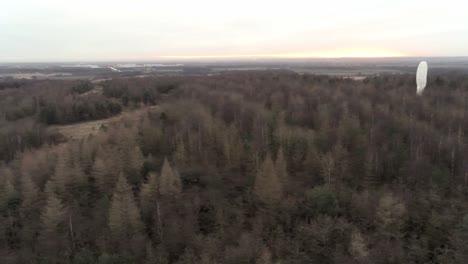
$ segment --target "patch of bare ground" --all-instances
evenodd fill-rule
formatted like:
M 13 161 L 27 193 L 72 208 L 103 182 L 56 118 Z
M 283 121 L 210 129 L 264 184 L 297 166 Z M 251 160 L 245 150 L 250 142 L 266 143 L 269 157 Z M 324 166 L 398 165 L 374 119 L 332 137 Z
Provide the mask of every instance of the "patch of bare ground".
M 149 111 L 153 111 L 157 110 L 158 106 L 150 106 L 144 107 L 134 110 L 130 111 L 124 111 L 118 115 L 109 118 L 73 124 L 65 125 L 58 125 L 50 126 L 49 129 L 50 132 L 57 132 L 61 134 L 68 139 L 75 139 L 79 140 L 91 135 L 95 135 L 100 132 L 103 127 L 110 124 L 120 122 L 124 120 L 139 120 L 143 118 L 145 114 Z
M 81 96 L 86 96 L 92 94 L 102 94 L 103 92 L 103 87 L 101 86 L 95 86 L 93 89 L 80 95 Z

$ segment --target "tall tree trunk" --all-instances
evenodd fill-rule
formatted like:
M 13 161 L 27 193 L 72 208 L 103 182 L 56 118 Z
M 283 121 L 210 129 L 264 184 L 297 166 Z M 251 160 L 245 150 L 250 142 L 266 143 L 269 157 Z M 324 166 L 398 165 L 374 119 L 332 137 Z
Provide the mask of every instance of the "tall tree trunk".
M 76 247 L 74 234 L 73 230 L 72 217 L 70 213 L 69 218 L 69 226 L 71 238 L 72 240 L 73 249 L 74 251 Z

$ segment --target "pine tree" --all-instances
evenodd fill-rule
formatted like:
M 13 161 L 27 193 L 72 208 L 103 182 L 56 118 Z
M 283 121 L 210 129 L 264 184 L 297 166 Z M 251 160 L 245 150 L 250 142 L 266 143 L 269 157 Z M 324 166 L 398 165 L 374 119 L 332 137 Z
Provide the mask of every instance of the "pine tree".
M 106 176 L 108 176 L 106 180 L 113 184 L 106 187 L 114 186 L 116 180 L 116 176 L 123 172 L 127 161 L 124 158 L 122 152 L 126 153 L 129 150 L 123 150 L 118 147 L 114 145 L 110 145 L 104 148 L 98 148 L 96 155 L 95 160 L 100 159 L 104 162 L 106 169 Z
M 368 256 L 369 252 L 367 246 L 367 244 L 363 236 L 359 230 L 357 229 L 353 229 L 351 236 L 349 248 L 349 251 L 353 257 L 357 260 L 359 260 Z
M 54 168 L 54 163 L 49 161 L 55 159 L 55 157 L 50 157 L 52 156 L 48 148 L 43 148 L 36 152 L 25 152 L 18 161 L 19 167 L 19 171 L 21 176 L 26 175 L 33 180 L 39 186 L 44 185 L 53 174 Z
M 322 176 L 320 175 L 321 169 L 321 161 L 320 156 L 318 152 L 315 147 L 311 146 L 309 146 L 308 151 L 305 162 L 304 163 L 306 171 L 310 176 L 318 177 Z
M 177 264 L 188 264 L 197 263 L 198 261 L 198 259 L 193 250 L 189 248 L 186 248 L 184 252 L 185 253 L 181 255 L 179 259 L 176 263 Z
M 15 180 L 13 173 L 11 169 L 7 167 L 0 167 L 0 187 L 5 186 L 7 181 L 8 181 L 11 183 L 13 183 L 14 178 Z
M 258 264 L 272 264 L 272 258 L 270 250 L 266 247 L 264 247 L 260 255 L 257 259 L 255 263 Z
M 147 243 L 146 246 L 146 255 L 144 264 L 168 264 L 168 261 L 165 255 L 162 251 L 155 248 L 150 244 L 152 243 Z
M 226 165 L 229 167 L 237 168 L 241 166 L 241 161 L 243 148 L 243 144 L 241 138 L 240 140 L 239 132 L 235 124 L 231 124 L 227 129 L 224 129 L 223 133 L 219 136 L 221 137 L 220 141 L 222 145 L 222 149 L 223 155 L 226 160 Z
M 42 201 L 41 202 L 39 191 L 35 184 L 29 175 L 23 174 L 22 173 L 20 181 L 21 187 L 21 192 L 23 200 L 21 205 L 20 212 L 21 221 L 24 223 L 21 233 L 22 241 L 28 245 L 32 247 L 35 236 L 35 231 L 37 227 L 38 223 L 37 219 L 39 218 L 40 214 L 39 209 L 39 205 Z
M 403 222 L 403 218 L 406 213 L 406 209 L 405 205 L 396 195 L 391 192 L 387 191 L 382 196 L 379 201 L 376 213 L 377 219 L 377 223 L 381 229 L 383 233 L 390 236 L 395 235 L 399 235 L 400 229 Z
M 28 207 L 33 206 L 38 199 L 39 193 L 39 191 L 35 183 L 34 183 L 29 175 L 21 175 L 20 182 L 22 196 L 23 198 L 22 207 Z
M 283 187 L 279 178 L 276 172 L 275 167 L 270 155 L 267 155 L 258 172 L 255 179 L 254 191 L 256 196 L 258 200 L 268 205 L 272 205 L 280 201 L 283 195 Z
M 66 210 L 60 199 L 57 196 L 55 192 L 49 190 L 47 194 L 47 200 L 40 217 L 41 221 L 41 226 L 39 238 L 39 245 L 42 253 L 46 256 L 48 261 L 56 263 L 63 253 L 66 246 L 66 237 L 65 226 Z M 51 187 L 51 184 L 47 185 Z
M 6 180 L 3 184 L 0 181 L 0 245 L 6 243 L 10 246 L 14 246 L 17 242 L 17 224 L 16 224 L 18 212 L 19 205 L 21 201 L 19 193 L 11 182 L 8 176 Z M 8 175 L 0 175 L 0 177 L 6 176 Z
M 131 188 L 128 184 L 124 176 L 121 174 L 116 185 L 112 198 L 111 205 L 109 211 L 109 219 L 108 224 L 112 235 L 115 240 L 128 239 L 141 232 L 143 226 L 141 221 L 140 212 L 135 201 Z
M 241 167 L 241 161 L 244 149 L 244 145 L 241 138 L 240 133 L 236 125 L 232 124 L 229 129 L 229 130 L 231 134 L 230 161 L 232 166 L 237 168 Z
M 140 192 L 140 199 L 142 214 L 143 215 L 145 219 L 151 218 L 154 209 L 156 205 L 158 193 L 158 178 L 156 173 L 152 172 L 150 172 L 148 176 L 148 181 L 145 183 L 143 185 Z
M 94 143 L 90 140 L 82 140 L 80 144 L 80 150 L 79 154 L 80 160 L 79 158 L 80 163 L 80 167 L 82 168 L 84 172 L 89 173 L 91 170 L 93 163 L 94 154 L 97 146 L 93 144 Z
M 3 183 L 5 184 L 0 184 L 0 211 L 8 211 L 12 209 L 16 208 L 20 201 L 20 197 L 19 193 L 9 179 L 5 179 L 7 180 Z
M 180 177 L 177 171 L 173 170 L 170 165 L 167 159 L 168 158 L 165 158 L 161 172 L 160 176 L 159 187 L 159 194 L 162 196 L 176 196 L 180 194 L 182 190 L 182 185 Z
M 136 146 L 132 148 L 131 149 L 128 154 L 128 158 L 129 162 L 128 161 L 129 167 L 129 168 L 134 170 L 138 172 L 139 173 L 143 165 L 145 159 L 140 147 Z
M 167 264 L 169 263 L 167 253 L 161 243 L 157 248 L 155 248 L 150 244 L 152 243 L 147 243 L 146 246 L 146 256 L 144 264 Z
M 179 168 L 182 168 L 188 164 L 188 158 L 187 151 L 184 143 L 182 139 L 177 145 L 176 150 L 174 155 L 174 159 L 176 164 Z
M 62 196 L 66 196 L 66 186 L 70 179 L 70 174 L 69 157 L 67 149 L 64 147 L 58 148 L 56 163 L 54 173 L 48 182 L 53 189 L 58 194 Z
M 200 256 L 199 264 L 213 264 L 217 263 L 212 257 L 205 253 Z
M 72 185 L 72 187 L 77 187 L 86 184 L 87 180 L 85 173 L 83 171 L 79 165 L 74 165 L 70 170 L 69 175 L 70 179 L 68 180 L 70 185 Z
M 15 198 L 17 191 L 11 183 L 9 177 L 6 175 L 4 170 L 0 166 L 0 248 L 5 249 L 12 246 L 17 243 L 12 243 L 12 237 L 15 241 L 16 233 L 14 225 L 15 219 L 14 214 L 15 214 L 14 210 Z M 3 255 L 0 259 L 2 259 Z
M 107 169 L 107 165 L 105 163 L 101 158 L 97 157 L 94 162 L 92 166 L 91 173 L 91 175 L 95 180 L 100 191 L 104 193 L 110 193 L 112 184 L 111 182 L 112 180 L 109 174 Z
M 141 150 L 138 146 L 134 146 L 128 145 L 130 146 L 125 146 L 121 150 L 121 159 L 123 166 L 123 171 L 126 175 L 127 180 L 134 190 L 138 190 L 140 185 L 141 185 L 144 178 L 142 174 L 142 168 L 144 161 L 144 156 Z M 133 143 L 136 144 L 136 142 Z
M 289 175 L 287 169 L 287 163 L 282 149 L 281 147 L 278 151 L 275 164 L 275 169 L 279 179 L 280 179 L 282 185 L 286 188 L 287 185 L 288 187 L 289 181 Z
M 65 215 L 65 207 L 57 196 L 53 192 L 49 192 L 45 207 L 41 215 L 42 227 L 43 232 L 46 233 L 51 234 L 58 231 L 60 228 L 60 224 L 64 223 Z
M 333 184 L 335 179 L 334 176 L 335 165 L 335 161 L 332 154 L 330 153 L 326 153 L 328 154 L 323 155 L 320 160 L 321 166 L 321 173 L 323 180 L 326 184 Z

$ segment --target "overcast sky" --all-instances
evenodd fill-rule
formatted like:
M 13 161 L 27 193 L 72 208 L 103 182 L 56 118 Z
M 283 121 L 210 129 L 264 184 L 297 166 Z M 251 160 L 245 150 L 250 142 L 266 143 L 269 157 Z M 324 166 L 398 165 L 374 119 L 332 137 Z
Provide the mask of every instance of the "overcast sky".
M 93 0 L 0 0 L 0 62 L 72 61 L 149 60 L 209 57 L 322 57 L 363 56 L 468 56 L 468 0 L 463 0 L 384 0 L 359 0 L 289 1 L 237 0 L 233 1 L 209 0 L 151 0 L 113 1 Z

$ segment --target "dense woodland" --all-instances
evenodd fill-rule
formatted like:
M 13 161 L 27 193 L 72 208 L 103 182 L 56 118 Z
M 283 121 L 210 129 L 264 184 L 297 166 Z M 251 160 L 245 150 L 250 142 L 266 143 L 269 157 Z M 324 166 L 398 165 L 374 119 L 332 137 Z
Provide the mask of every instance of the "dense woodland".
M 189 76 L 156 78 L 122 78 L 95 83 L 79 81 L 21 81 L 3 80 L 0 85 L 0 263 L 84 263 L 209 264 L 412 263 L 468 263 L 468 75 L 460 73 L 431 74 L 425 94 L 416 97 L 414 75 L 394 75 L 370 77 L 362 81 L 333 77 L 297 74 L 289 72 L 239 72 L 208 76 Z M 72 123 L 108 117 L 129 109 L 142 108 L 157 105 L 145 111 L 142 118 L 124 120 L 102 128 L 97 135 L 78 140 L 69 140 L 48 130 L 49 125 Z

